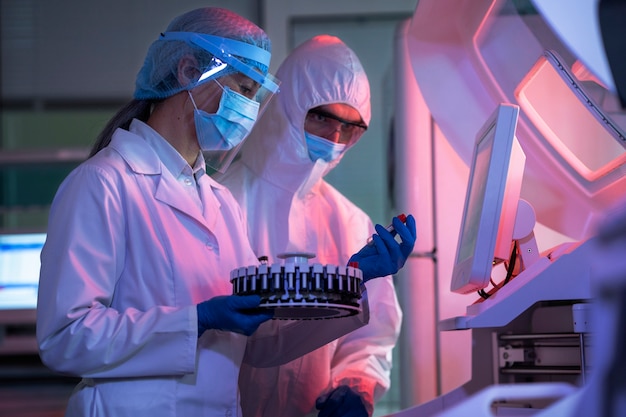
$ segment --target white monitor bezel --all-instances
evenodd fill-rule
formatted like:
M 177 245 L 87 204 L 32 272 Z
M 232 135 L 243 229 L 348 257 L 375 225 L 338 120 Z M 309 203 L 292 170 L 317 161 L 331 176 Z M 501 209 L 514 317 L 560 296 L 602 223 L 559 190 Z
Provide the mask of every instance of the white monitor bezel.
M 509 259 L 517 206 L 521 191 L 521 186 L 525 161 L 525 156 L 515 135 L 519 111 L 519 107 L 511 104 L 500 104 L 484 124 L 476 136 L 463 212 L 450 288 L 452 292 L 465 294 L 486 288 L 490 280 L 494 259 Z M 470 197 L 478 179 L 475 174 L 478 151 L 485 140 L 490 140 L 490 155 L 486 172 L 485 192 L 479 205 L 478 222 L 475 226 L 475 242 L 469 254 L 461 259 L 461 253 L 471 236 L 466 229 L 466 221 L 470 221 Z M 495 133 L 490 136 L 492 129 Z

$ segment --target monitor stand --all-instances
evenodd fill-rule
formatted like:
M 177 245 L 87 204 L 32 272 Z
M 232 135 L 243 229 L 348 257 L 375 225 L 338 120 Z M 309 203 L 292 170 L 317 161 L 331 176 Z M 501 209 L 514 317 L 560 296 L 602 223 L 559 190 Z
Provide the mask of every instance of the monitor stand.
M 518 249 L 521 271 L 525 270 L 539 260 L 539 254 L 534 232 L 534 228 L 536 221 L 535 212 L 531 204 L 521 198 L 518 203 L 516 218 L 513 233 L 513 238 L 516 242 Z
M 540 255 L 534 234 L 535 216 L 534 210 L 530 204 L 520 199 L 513 236 L 517 243 L 521 270 L 512 280 L 495 291 L 486 299 L 482 298 L 467 307 L 465 316 L 448 318 L 440 321 L 439 327 L 441 331 L 504 326 L 539 301 L 590 299 L 588 263 L 586 259 L 592 246 L 591 242 L 566 242 Z

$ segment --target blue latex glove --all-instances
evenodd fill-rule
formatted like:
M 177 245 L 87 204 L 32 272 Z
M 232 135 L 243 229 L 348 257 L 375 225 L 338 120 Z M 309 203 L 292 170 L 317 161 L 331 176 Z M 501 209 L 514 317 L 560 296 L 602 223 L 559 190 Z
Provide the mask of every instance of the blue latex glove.
M 341 385 L 329 393 L 321 396 L 316 401 L 316 408 L 320 411 L 317 417 L 370 417 L 359 394 L 346 385 Z
M 273 317 L 273 310 L 263 309 L 258 309 L 261 298 L 257 295 L 242 296 L 236 295 L 229 295 L 227 296 L 219 296 L 212 298 L 197 305 L 198 327 L 198 337 L 207 329 L 213 329 L 224 330 L 243 334 L 249 336 L 256 331 L 261 324 Z
M 392 223 L 395 230 L 392 234 L 384 227 L 378 224 L 375 227 L 378 234 L 373 234 L 373 244 L 364 246 L 361 250 L 350 258 L 349 262 L 358 262 L 359 268 L 363 273 L 363 278 L 365 282 L 373 278 L 381 277 L 394 274 L 405 265 L 406 260 L 413 250 L 416 238 L 416 226 L 414 217 L 408 214 L 405 225 L 397 216 L 393 218 Z M 397 242 L 394 237 L 396 233 L 401 239 L 401 243 Z

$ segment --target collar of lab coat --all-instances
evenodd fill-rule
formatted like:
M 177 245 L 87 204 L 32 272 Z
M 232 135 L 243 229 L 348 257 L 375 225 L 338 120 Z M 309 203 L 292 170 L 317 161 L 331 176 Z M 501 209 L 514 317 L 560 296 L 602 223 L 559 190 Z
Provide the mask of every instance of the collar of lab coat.
M 200 192 L 203 205 L 202 212 L 186 193 L 181 192 L 179 185 L 173 175 L 164 167 L 155 151 L 150 147 L 145 139 L 146 134 L 159 134 L 144 123 L 134 120 L 131 126 L 132 131 L 118 129 L 113 136 L 109 146 L 118 152 L 132 171 L 139 175 L 159 175 L 160 179 L 154 194 L 155 198 L 191 216 L 199 222 L 206 225 L 211 230 L 215 225 L 221 204 L 220 200 L 213 194 L 225 191 L 225 187 L 221 185 L 207 175 L 202 175 L 198 180 L 201 189 L 208 190 L 212 188 L 213 192 Z
M 240 161 L 236 162 L 245 164 L 258 176 L 293 193 L 305 194 L 325 175 L 339 163 L 340 158 L 328 163 L 313 163 L 309 157 L 304 134 L 304 121 L 307 113 L 312 108 L 331 103 L 345 103 L 358 110 L 365 124 L 369 124 L 371 116 L 369 83 L 365 72 L 355 53 L 336 37 L 321 34 L 298 46 L 282 64 L 276 74 L 281 81 L 280 92 L 273 97 L 242 148 Z

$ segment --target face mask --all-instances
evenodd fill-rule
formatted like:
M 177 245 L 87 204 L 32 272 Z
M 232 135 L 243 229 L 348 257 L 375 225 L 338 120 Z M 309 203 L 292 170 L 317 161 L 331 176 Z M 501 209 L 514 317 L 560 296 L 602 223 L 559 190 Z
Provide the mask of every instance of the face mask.
M 198 109 L 190 91 L 188 92 L 195 109 L 194 116 L 197 138 L 202 151 L 227 151 L 239 145 L 246 137 L 251 130 L 255 123 L 259 108 L 259 103 L 231 90 L 228 86 L 224 87 L 217 112 L 213 115 Z
M 346 144 L 336 143 L 321 137 L 309 133 L 305 131 L 305 138 L 310 158 L 314 163 L 318 158 L 328 162 L 338 158 L 346 148 Z

